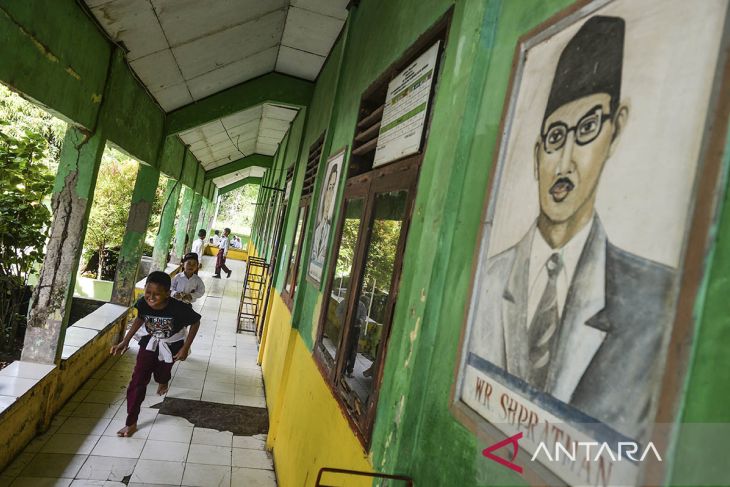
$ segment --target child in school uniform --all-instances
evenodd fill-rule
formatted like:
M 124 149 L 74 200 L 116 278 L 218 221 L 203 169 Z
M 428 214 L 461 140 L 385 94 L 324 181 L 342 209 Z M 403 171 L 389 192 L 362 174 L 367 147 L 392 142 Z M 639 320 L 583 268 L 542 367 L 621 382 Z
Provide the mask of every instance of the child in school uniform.
M 204 295 L 205 291 L 205 286 L 201 278 L 196 274 L 199 267 L 198 253 L 190 252 L 183 257 L 183 272 L 176 274 L 171 283 L 171 292 L 172 297 L 188 304 L 192 304 L 196 300 Z
M 198 260 L 198 269 L 202 269 L 202 264 L 203 248 L 205 241 L 206 233 L 206 229 L 200 229 L 198 233 L 199 238 L 194 241 L 191 248 L 191 253 L 197 254 Z
M 137 360 L 127 392 L 127 415 L 125 426 L 116 433 L 121 437 L 131 437 L 137 430 L 137 421 L 146 392 L 146 388 L 152 376 L 159 385 L 157 393 L 163 396 L 168 390 L 172 366 L 175 360 L 183 361 L 188 357 L 190 349 L 199 328 L 201 315 L 194 311 L 191 306 L 170 297 L 171 279 L 165 272 L 155 271 L 147 277 L 144 296 L 135 303 L 138 315 L 122 341 L 116 345 L 111 347 L 110 354 L 115 355 L 124 353 L 128 348 L 130 341 L 140 327 L 144 326 L 148 333 L 140 339 Z M 185 337 L 185 327 L 191 328 Z

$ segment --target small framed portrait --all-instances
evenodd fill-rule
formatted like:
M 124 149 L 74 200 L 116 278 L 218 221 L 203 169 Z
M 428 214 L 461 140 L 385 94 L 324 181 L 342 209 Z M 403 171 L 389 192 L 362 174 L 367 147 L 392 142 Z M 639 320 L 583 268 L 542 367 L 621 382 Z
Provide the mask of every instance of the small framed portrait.
M 668 354 L 670 342 L 691 336 L 685 316 L 692 307 L 698 281 L 688 282 L 685 269 L 699 269 L 718 190 L 720 158 L 706 149 L 726 135 L 713 132 L 717 120 L 727 120 L 727 108 L 717 100 L 729 88 L 722 71 L 727 53 L 728 2 L 721 0 L 690 2 L 675 0 L 604 0 L 578 3 L 519 40 L 503 115 L 500 147 L 494 161 L 474 271 L 453 400 L 470 425 L 488 425 L 504 436 L 526 433 L 519 446 L 532 455 L 551 429 L 559 429 L 565 438 L 606 443 L 609 450 L 622 441 L 648 446 L 660 404 L 675 401 L 678 392 L 667 386 L 666 373 L 681 374 L 682 358 Z M 537 460 L 567 484 L 637 483 L 642 463 L 602 463 L 588 473 L 538 456 Z
M 344 166 L 345 148 L 328 159 L 325 174 L 318 204 L 308 270 L 308 277 L 316 283 L 321 283 L 322 272 L 327 255 L 327 249 L 339 184 Z

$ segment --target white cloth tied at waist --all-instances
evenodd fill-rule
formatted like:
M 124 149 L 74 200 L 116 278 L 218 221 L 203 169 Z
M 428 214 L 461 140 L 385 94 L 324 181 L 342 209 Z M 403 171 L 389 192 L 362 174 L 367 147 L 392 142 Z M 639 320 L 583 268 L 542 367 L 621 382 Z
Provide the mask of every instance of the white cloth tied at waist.
M 152 351 L 158 350 L 158 359 L 167 363 L 173 363 L 173 356 L 169 344 L 185 339 L 185 330 L 184 328 L 177 333 L 167 338 L 160 338 L 152 334 L 145 350 Z

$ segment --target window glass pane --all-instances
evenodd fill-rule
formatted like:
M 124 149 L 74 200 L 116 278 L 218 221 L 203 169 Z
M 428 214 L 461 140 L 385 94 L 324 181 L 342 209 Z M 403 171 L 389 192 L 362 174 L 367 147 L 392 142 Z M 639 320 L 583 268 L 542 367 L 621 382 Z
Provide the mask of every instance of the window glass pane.
M 351 275 L 360 225 L 364 210 L 364 199 L 347 200 L 345 211 L 343 229 L 332 282 L 331 291 L 325 312 L 326 316 L 323 333 L 322 342 L 332 359 L 336 357 L 346 313 L 346 305 L 349 295 Z
M 397 247 L 406 212 L 408 192 L 403 190 L 378 194 L 375 199 L 372 233 L 366 253 L 364 270 L 361 282 L 361 291 L 356 305 L 358 310 L 352 313 L 353 318 L 346 350 L 344 381 L 360 403 L 365 405 L 373 389 L 373 376 L 377 367 L 376 360 L 386 324 L 390 290 L 394 275 Z
M 286 292 L 291 295 L 293 294 L 292 286 L 292 282 L 296 277 L 297 270 L 295 268 L 302 231 L 302 229 L 306 212 L 306 207 L 300 207 L 296 226 L 294 240 L 292 246 L 286 279 L 285 288 Z

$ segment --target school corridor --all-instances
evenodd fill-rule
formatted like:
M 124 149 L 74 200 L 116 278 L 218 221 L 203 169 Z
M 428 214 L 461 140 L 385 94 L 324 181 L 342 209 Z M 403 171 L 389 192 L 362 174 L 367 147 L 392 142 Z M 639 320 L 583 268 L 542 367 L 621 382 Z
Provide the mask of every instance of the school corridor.
M 158 485 L 248 487 L 474 487 L 551 485 L 613 487 L 730 485 L 727 440 L 730 435 L 730 53 L 730 0 L 0 0 L 0 486 Z M 156 271 L 174 275 L 195 250 L 205 255 L 201 274 L 208 291 L 195 305 L 203 319 L 189 359 L 175 365 L 169 392 L 161 398 L 150 383 L 137 432 L 130 438 L 116 437 L 125 419 L 125 393 L 138 351 L 111 358 L 108 351 L 129 325 L 129 313 L 145 277 Z M 233 276 L 212 277 L 214 255 L 227 254 Z M 175 317 L 153 315 L 152 332 L 172 331 Z M 163 297 L 167 278 L 156 273 L 148 295 Z M 21 121 L 48 122 L 33 132 Z M 12 283 L 15 301 L 3 290 Z
M 157 396 L 154 380 L 149 385 L 138 423 L 139 429 L 131 438 L 120 438 L 115 433 L 124 426 L 126 414 L 125 395 L 136 357 L 136 347 L 132 346 L 124 355 L 108 358 L 71 398 L 53 419 L 48 430 L 34 439 L 0 475 L 0 486 L 24 486 L 31 487 L 176 485 L 210 487 L 239 486 L 270 487 L 277 486 L 271 456 L 265 449 L 266 433 L 242 435 L 215 426 L 225 427 L 225 415 L 238 412 L 231 408 L 242 406 L 261 408 L 262 420 L 266 416 L 263 384 L 260 367 L 256 363 L 258 351 L 253 333 L 236 334 L 236 318 L 245 266 L 243 261 L 228 261 L 233 272 L 230 279 L 211 279 L 214 258 L 206 256 L 200 274 L 206 286 L 206 294 L 193 305 L 202 316 L 201 325 L 188 360 L 173 365 L 173 376 L 167 396 Z M 174 414 L 160 412 L 172 398 L 186 401 L 175 406 Z

